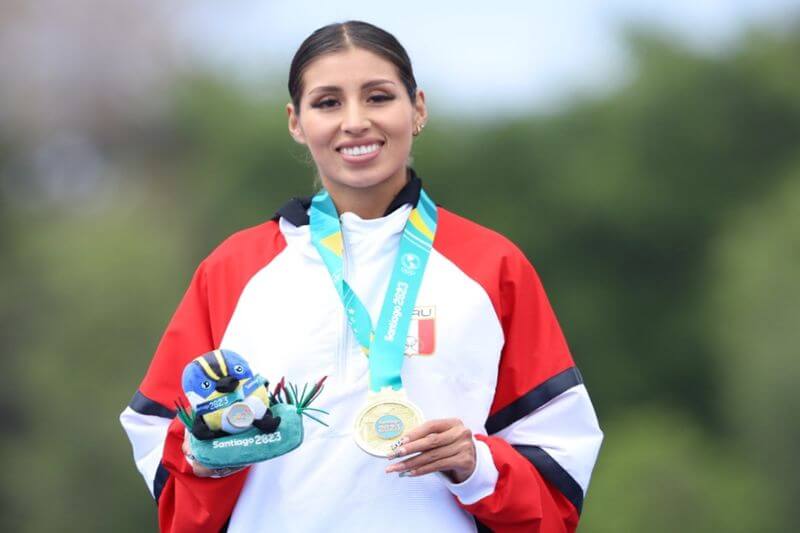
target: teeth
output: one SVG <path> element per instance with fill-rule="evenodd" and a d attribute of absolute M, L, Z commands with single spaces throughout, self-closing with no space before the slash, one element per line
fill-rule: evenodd
<path fill-rule="evenodd" d="M 351 156 L 355 156 L 367 154 L 376 151 L 380 146 L 379 142 L 374 144 L 365 146 L 347 147 L 342 148 L 341 152 Z"/>

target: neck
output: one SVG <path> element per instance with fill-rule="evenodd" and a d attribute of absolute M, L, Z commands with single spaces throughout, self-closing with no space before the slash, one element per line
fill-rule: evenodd
<path fill-rule="evenodd" d="M 397 174 L 375 185 L 363 188 L 356 188 L 324 180 L 323 181 L 339 214 L 350 212 L 354 213 L 363 219 L 371 219 L 383 217 L 392 201 L 407 183 L 408 177 L 407 170 L 404 166 Z"/>

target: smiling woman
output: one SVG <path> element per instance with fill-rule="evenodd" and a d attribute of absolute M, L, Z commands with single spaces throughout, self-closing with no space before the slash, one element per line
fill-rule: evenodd
<path fill-rule="evenodd" d="M 269 221 L 231 236 L 203 261 L 166 331 L 142 385 L 120 418 L 133 444 L 136 461 L 159 506 L 159 523 L 163 531 L 408 531 L 411 527 L 440 532 L 495 531 L 574 531 L 602 438 L 591 402 L 536 273 L 521 251 L 505 238 L 434 204 L 408 163 L 413 137 L 420 133 L 428 117 L 423 90 L 418 90 L 409 58 L 400 43 L 384 30 L 363 22 L 351 21 L 322 27 L 302 42 L 292 63 L 289 78 L 288 129 L 293 139 L 309 149 L 323 187 L 313 198 L 291 200 Z M 289 454 L 242 469 L 213 470 L 193 461 L 183 429 L 168 406 L 180 395 L 179 376 L 186 363 L 199 354 L 221 348 L 242 354 L 259 375 L 309 381 L 324 373 L 330 379 L 318 403 L 330 411 L 330 428 L 310 427 L 303 445 Z"/>
<path fill-rule="evenodd" d="M 407 176 L 406 165 L 411 146 L 413 132 L 419 132 L 427 119 L 424 93 L 417 88 L 410 68 L 402 69 L 380 54 L 382 50 L 367 49 L 353 45 L 342 47 L 332 42 L 326 52 L 319 52 L 314 61 L 308 61 L 302 46 L 293 65 L 290 76 L 296 76 L 298 81 L 289 83 L 293 101 L 287 105 L 290 132 L 296 141 L 307 146 L 317 166 L 319 176 L 340 212 L 351 211 L 365 218 L 374 218 L 383 214 L 390 201 L 405 184 Z M 408 71 L 406 76 L 401 75 L 402 70 Z"/>

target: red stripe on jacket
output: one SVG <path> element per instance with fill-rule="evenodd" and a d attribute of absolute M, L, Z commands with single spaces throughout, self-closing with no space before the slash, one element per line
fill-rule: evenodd
<path fill-rule="evenodd" d="M 536 387 L 574 364 L 562 332 L 536 272 L 521 250 L 506 237 L 439 207 L 439 219 L 434 244 L 435 249 L 454 263 L 468 276 L 483 287 L 491 301 L 501 325 L 505 340 L 500 359 L 496 389 L 490 414 L 495 414 Z M 497 533 L 525 531 L 551 532 L 572 531 L 577 527 L 578 512 L 565 496 L 543 479 L 534 466 L 500 437 L 477 436 L 489 445 L 499 476 L 494 493 L 471 505 L 461 506 Z"/>
<path fill-rule="evenodd" d="M 273 260 L 287 245 L 276 221 L 269 221 L 260 225 L 238 232 L 227 239 L 201 263 L 168 326 L 160 342 L 140 389 L 145 396 L 169 408 L 176 399 L 183 396 L 180 380 L 184 366 L 196 356 L 218 348 L 244 287 L 253 276 Z M 181 450 L 184 434 L 184 427 L 176 418 L 170 425 L 164 447 L 162 463 L 171 473 L 159 497 L 159 525 L 161 532 L 186 533 L 219 531 L 230 516 L 246 478 L 246 471 L 220 479 L 195 477 Z"/>

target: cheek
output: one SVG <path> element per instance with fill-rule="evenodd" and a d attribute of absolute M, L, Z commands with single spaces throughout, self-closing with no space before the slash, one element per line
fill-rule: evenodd
<path fill-rule="evenodd" d="M 396 147 L 410 147 L 412 136 L 412 118 L 404 110 L 396 112 L 383 123 L 383 128 L 389 135 L 394 142 Z"/>
<path fill-rule="evenodd" d="M 393 141 L 393 149 L 404 154 L 409 153 L 412 145 L 412 140 L 413 138 L 410 127 L 404 126 L 395 130 L 392 135 Z"/>
<path fill-rule="evenodd" d="M 319 118 L 305 122 L 300 122 L 304 132 L 307 144 L 312 153 L 329 147 L 335 137 L 336 131 L 336 125 L 331 121 Z"/>

